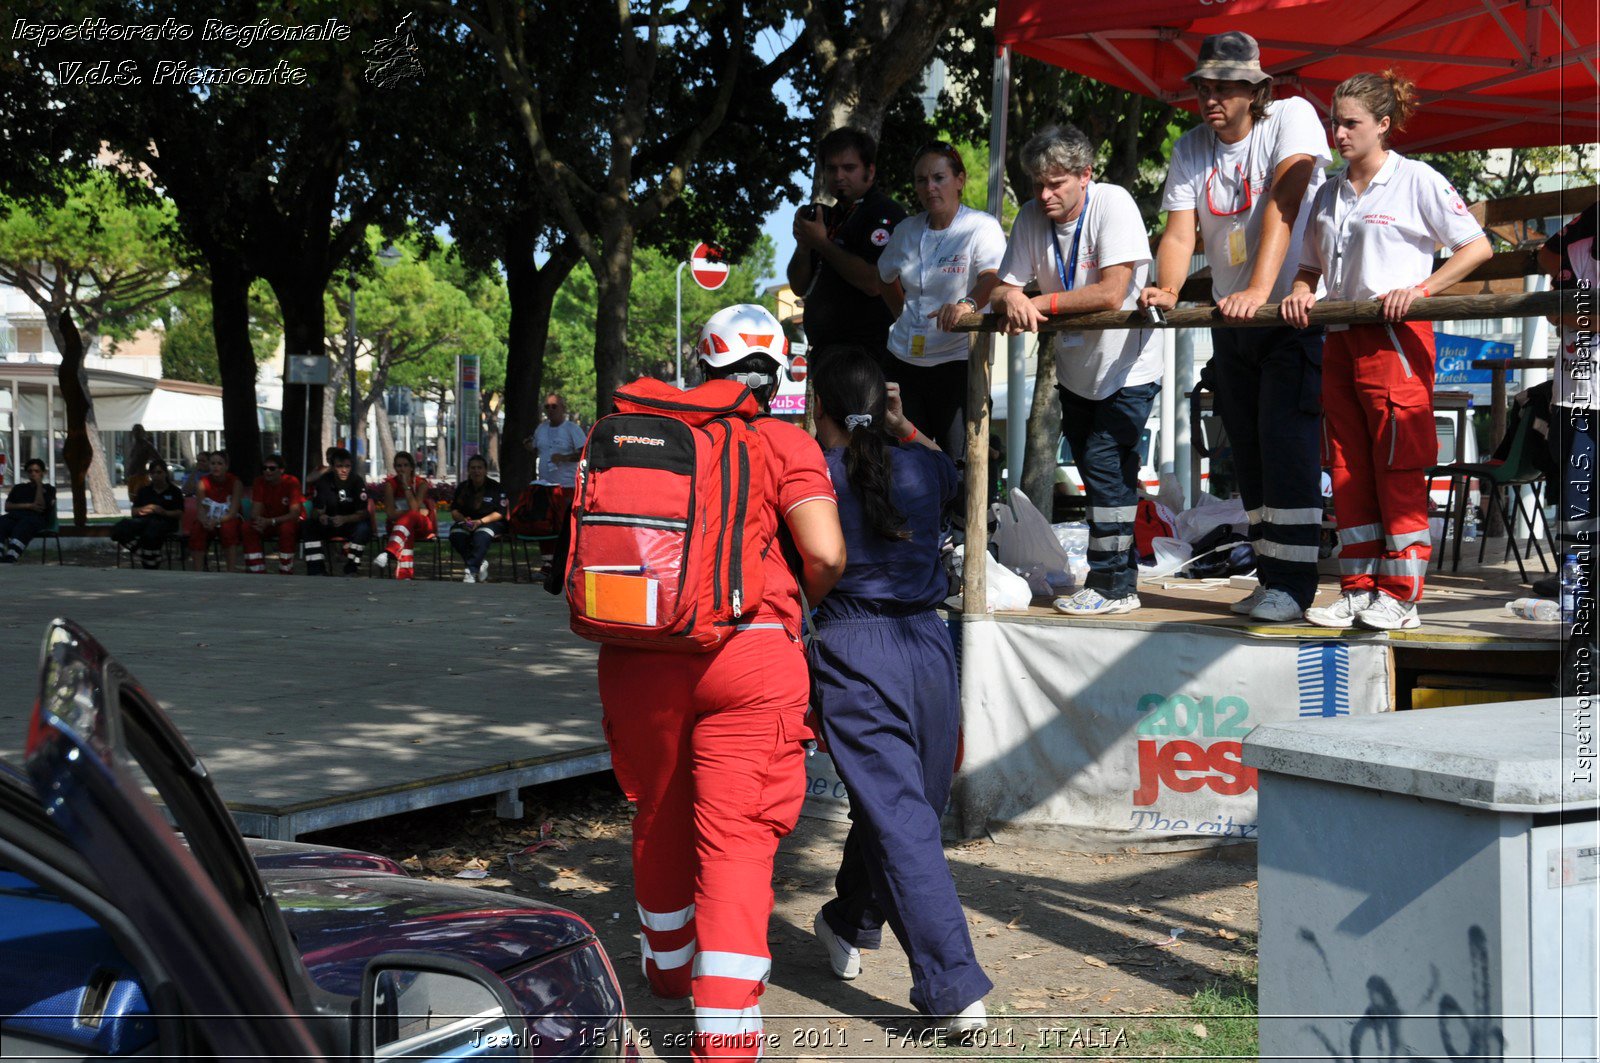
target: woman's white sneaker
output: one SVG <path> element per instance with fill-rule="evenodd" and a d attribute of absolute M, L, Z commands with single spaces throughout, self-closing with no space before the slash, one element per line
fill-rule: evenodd
<path fill-rule="evenodd" d="M 1351 591 L 1343 593 L 1339 599 L 1327 606 L 1310 608 L 1305 611 L 1304 618 L 1312 624 L 1323 627 L 1337 629 L 1347 629 L 1355 625 L 1357 614 L 1370 604 L 1376 592 L 1366 591 Z"/>
<path fill-rule="evenodd" d="M 1137 594 L 1130 594 L 1121 598 L 1111 599 L 1104 596 L 1097 590 L 1090 588 L 1082 588 L 1070 597 L 1056 598 L 1053 604 L 1056 610 L 1067 615 L 1076 616 L 1105 615 L 1129 612 L 1139 609 L 1141 604 Z"/>
<path fill-rule="evenodd" d="M 859 949 L 849 945 L 839 939 L 825 920 L 823 913 L 819 911 L 814 921 L 814 934 L 825 946 L 828 952 L 830 967 L 838 978 L 845 980 L 852 980 L 859 976 L 861 969 L 861 953 Z"/>
<path fill-rule="evenodd" d="M 1376 630 L 1414 629 L 1421 626 L 1421 621 L 1414 603 L 1404 602 L 1388 595 L 1379 593 L 1374 596 L 1375 600 L 1355 615 L 1358 625 Z"/>
<path fill-rule="evenodd" d="M 943 1026 L 945 1031 L 959 1038 L 969 1037 L 987 1028 L 987 1011 L 983 999 L 979 999 L 945 1020 Z"/>

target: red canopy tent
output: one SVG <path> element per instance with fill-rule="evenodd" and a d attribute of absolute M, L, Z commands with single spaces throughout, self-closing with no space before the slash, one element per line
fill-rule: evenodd
<path fill-rule="evenodd" d="M 1183 79 L 1193 69 L 1199 42 L 1207 35 L 1231 29 L 1250 33 L 1262 46 L 1262 65 L 1288 91 L 1305 95 L 1327 114 L 1333 87 L 1356 72 L 1397 67 L 1419 84 L 1422 109 L 1394 143 L 1404 151 L 1435 151 L 1584 143 L 1600 139 L 1597 4 L 1590 0 L 1130 0 L 1093 6 L 1054 0 L 999 0 L 995 26 L 998 45 L 1084 75 L 1193 110 L 1193 95 Z"/>

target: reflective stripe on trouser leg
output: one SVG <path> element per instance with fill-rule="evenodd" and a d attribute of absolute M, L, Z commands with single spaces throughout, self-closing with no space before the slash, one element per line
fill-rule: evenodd
<path fill-rule="evenodd" d="M 253 552 L 248 552 L 244 555 L 248 573 L 264 574 L 266 570 L 264 559 L 264 554 L 258 549 Z"/>
<path fill-rule="evenodd" d="M 1152 382 L 1123 388 L 1100 400 L 1089 399 L 1057 385 L 1063 409 L 1062 429 L 1071 446 L 1084 487 L 1090 541 L 1087 557 L 1090 569 L 1085 585 L 1112 600 L 1137 593 L 1137 561 L 1131 548 L 1134 519 L 1140 494 L 1140 439 L 1160 384 Z M 1129 548 L 1118 548 L 1125 539 Z"/>
<path fill-rule="evenodd" d="M 1257 557 L 1257 574 L 1264 588 L 1283 591 L 1304 608 L 1315 598 L 1322 517 L 1321 464 L 1320 460 L 1322 332 L 1279 327 L 1267 329 L 1218 329 L 1212 331 L 1215 408 L 1231 442 L 1236 486 L 1250 518 L 1249 539 Z"/>
<path fill-rule="evenodd" d="M 717 1007 L 704 1002 L 707 997 L 720 996 L 722 991 L 744 992 L 750 983 L 756 983 L 758 996 L 769 976 L 771 964 L 768 956 L 721 952 L 698 952 L 694 959 L 695 1030 L 693 1052 L 696 1059 L 759 1060 L 764 1052 L 762 1015 L 758 1004 L 753 1003 L 740 1007 Z"/>
<path fill-rule="evenodd" d="M 408 546 L 400 551 L 395 575 L 396 579 L 410 579 L 414 577 L 414 550 Z"/>
<path fill-rule="evenodd" d="M 141 564 L 144 569 L 155 569 L 159 567 L 162 555 L 160 549 L 146 549 L 140 549 Z"/>

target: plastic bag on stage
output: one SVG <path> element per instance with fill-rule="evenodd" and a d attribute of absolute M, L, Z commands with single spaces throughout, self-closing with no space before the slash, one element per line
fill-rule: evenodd
<path fill-rule="evenodd" d="M 1175 514 L 1183 512 L 1185 505 L 1184 491 L 1182 485 L 1174 473 L 1170 472 L 1162 472 L 1159 477 L 1159 489 L 1156 501 Z"/>
<path fill-rule="evenodd" d="M 995 506 L 998 523 L 995 539 L 1001 563 L 1015 572 L 1028 573 L 1041 595 L 1053 593 L 1070 586 L 1072 582 L 1068 555 L 1048 521 L 1022 491 L 1013 489 L 1009 495 L 1009 504 Z"/>
<path fill-rule="evenodd" d="M 1190 544 L 1179 539 L 1168 537 L 1158 537 L 1153 540 L 1154 563 L 1147 565 L 1141 564 L 1138 569 L 1138 580 L 1143 581 L 1158 580 L 1174 574 L 1186 564 L 1193 554 L 1193 548 Z"/>
<path fill-rule="evenodd" d="M 1028 609 L 1032 596 L 1027 581 L 995 560 L 993 556 L 985 552 L 987 597 L 986 611 L 1019 611 Z M 964 561 L 964 548 L 958 545 L 954 550 L 952 562 L 958 581 L 961 577 Z"/>
<path fill-rule="evenodd" d="M 1069 593 L 1085 585 L 1088 572 L 1087 549 L 1089 530 L 1087 523 L 1081 522 L 1064 522 L 1051 526 L 1068 557 L 1068 574 L 1072 579 L 1071 587 L 1057 590 Z"/>
<path fill-rule="evenodd" d="M 1242 536 L 1248 534 L 1248 517 L 1240 499 L 1221 499 L 1202 491 L 1195 506 L 1176 515 L 1174 522 L 1175 537 L 1195 545 L 1219 527 L 1229 527 Z"/>

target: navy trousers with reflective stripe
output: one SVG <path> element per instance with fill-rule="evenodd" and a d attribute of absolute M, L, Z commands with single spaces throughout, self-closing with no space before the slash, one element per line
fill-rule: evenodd
<path fill-rule="evenodd" d="M 814 695 L 828 749 L 849 792 L 852 824 L 836 881 L 837 896 L 823 908 L 823 917 L 839 939 L 859 948 L 876 948 L 886 920 L 909 956 L 912 976 L 910 1002 L 925 1015 L 951 1016 L 987 994 L 993 985 L 977 963 L 954 881 L 942 848 L 940 817 L 950 794 L 958 739 L 959 702 L 950 632 L 933 612 L 910 616 L 829 618 L 821 623 L 809 651 Z"/>
<path fill-rule="evenodd" d="M 1215 405 L 1230 442 L 1240 498 L 1250 517 L 1250 539 L 1257 556 L 1257 571 L 1264 588 L 1286 591 L 1303 609 L 1315 598 L 1322 510 L 1320 444 L 1323 329 L 1297 330 L 1285 327 L 1266 329 L 1213 329 L 1213 371 L 1216 375 Z"/>
<path fill-rule="evenodd" d="M 1137 556 L 1133 548 L 1133 529 L 1137 503 L 1142 494 L 1140 481 L 1141 437 L 1161 383 L 1152 382 L 1125 387 L 1098 401 L 1085 398 L 1057 385 L 1062 407 L 1062 432 L 1068 441 L 1084 486 L 1090 528 L 1087 555 L 1089 570 L 1086 585 L 1112 600 L 1137 593 Z"/>

